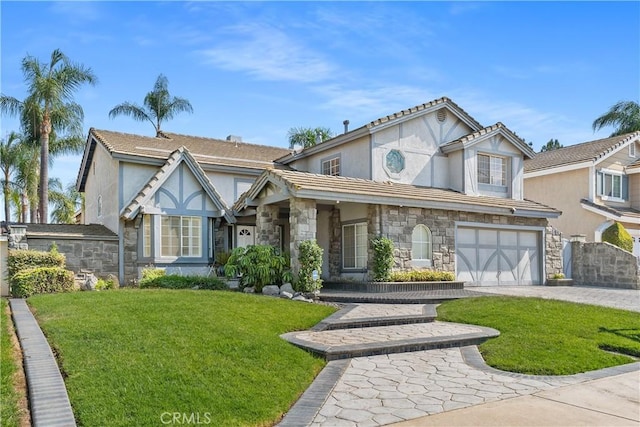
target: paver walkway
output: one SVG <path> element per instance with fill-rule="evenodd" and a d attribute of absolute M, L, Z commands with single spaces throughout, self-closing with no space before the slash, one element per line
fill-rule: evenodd
<path fill-rule="evenodd" d="M 575 286 L 552 287 L 544 286 L 495 286 L 487 287 L 482 286 L 478 287 L 469 287 L 468 290 L 481 294 L 495 294 L 530 297 L 538 297 L 548 299 L 555 299 L 573 302 L 603 306 L 640 312 L 640 290 Z"/>
<path fill-rule="evenodd" d="M 10 304 L 17 335 L 22 349 L 25 372 L 28 389 L 28 396 L 32 422 L 32 426 L 55 427 L 63 427 L 76 426 L 75 420 L 63 379 L 53 354 L 46 339 L 24 299 L 9 299 Z"/>

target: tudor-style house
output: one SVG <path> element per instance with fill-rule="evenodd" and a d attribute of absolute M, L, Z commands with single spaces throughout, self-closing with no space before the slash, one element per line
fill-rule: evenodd
<path fill-rule="evenodd" d="M 544 283 L 545 278 L 562 270 L 560 238 L 549 225 L 549 220 L 559 218 L 561 211 L 524 198 L 523 177 L 525 160 L 535 155 L 528 145 L 500 122 L 485 128 L 452 101 L 444 97 L 379 119 L 301 151 L 247 144 L 231 137 L 226 141 L 171 134 L 149 137 L 90 129 L 77 186 L 86 196 L 85 223 L 102 223 L 121 236 L 121 280 L 131 281 L 145 265 L 153 264 L 185 272 L 206 271 L 216 252 L 250 244 L 272 244 L 291 252 L 292 269 L 298 271 L 297 246 L 303 240 L 316 239 L 325 252 L 322 276 L 325 280 L 367 279 L 372 256 L 368 241 L 379 234 L 390 238 L 395 244 L 396 268 L 406 269 L 427 267 L 455 272 L 457 279 L 475 285 L 523 285 Z"/>
<path fill-rule="evenodd" d="M 633 254 L 640 257 L 640 131 L 628 134 L 591 141 L 537 154 L 535 158 L 526 160 L 524 169 L 525 196 L 560 209 L 563 213 L 562 217 L 550 219 L 550 223 L 567 237 L 574 235 L 584 235 L 587 241 L 601 241 L 602 232 L 615 221 L 621 223 L 630 233 L 634 241 Z"/>

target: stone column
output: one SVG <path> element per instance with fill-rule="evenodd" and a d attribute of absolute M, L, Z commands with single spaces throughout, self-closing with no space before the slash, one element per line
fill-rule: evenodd
<path fill-rule="evenodd" d="M 299 254 L 298 247 L 301 242 L 307 240 L 316 239 L 317 227 L 317 212 L 315 200 L 290 198 L 290 249 L 292 273 L 296 276 L 299 272 L 300 266 L 298 259 Z"/>
<path fill-rule="evenodd" d="M 546 257 L 544 261 L 547 278 L 551 277 L 555 274 L 563 273 L 562 242 L 562 234 L 557 230 L 548 224 L 545 231 L 545 247 Z"/>
<path fill-rule="evenodd" d="M 341 257 L 341 240 L 342 236 L 341 229 L 341 223 L 340 210 L 334 207 L 331 212 L 330 219 L 330 237 L 329 260 L 329 275 L 331 280 L 337 280 L 340 276 L 342 264 Z"/>
<path fill-rule="evenodd" d="M 257 237 L 256 244 L 261 245 L 270 245 L 280 249 L 280 238 L 277 227 L 277 224 L 279 216 L 279 207 L 275 205 L 260 205 L 257 207 L 256 218 L 256 233 Z"/>

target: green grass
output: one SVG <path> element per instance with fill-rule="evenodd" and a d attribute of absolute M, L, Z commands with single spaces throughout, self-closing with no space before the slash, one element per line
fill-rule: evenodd
<path fill-rule="evenodd" d="M 488 340 L 479 347 L 487 364 L 501 370 L 538 375 L 562 375 L 579 373 L 633 362 L 635 357 L 640 357 L 640 313 L 596 306 L 535 298 L 499 297 L 469 298 L 446 302 L 438 307 L 438 320 L 473 324 L 491 327 L 500 331 L 500 337 Z"/>
<path fill-rule="evenodd" d="M 4 298 L 0 298 L 0 317 L 1 321 L 0 336 L 0 394 L 1 398 L 0 409 L 0 423 L 1 427 L 19 426 L 20 414 L 18 404 L 19 395 L 14 384 L 14 376 L 18 368 L 18 363 L 15 359 L 12 342 L 10 336 L 12 329 L 12 322 L 8 310 L 8 301 Z"/>
<path fill-rule="evenodd" d="M 278 421 L 321 370 L 325 362 L 279 338 L 282 333 L 309 328 L 334 311 L 331 307 L 230 292 L 167 290 L 126 290 L 33 296 L 27 301 L 36 310 L 36 316 L 50 343 L 58 354 L 71 402 L 79 425 L 140 426 L 160 425 L 177 413 L 183 422 L 200 420 L 211 425 L 270 425 Z"/>

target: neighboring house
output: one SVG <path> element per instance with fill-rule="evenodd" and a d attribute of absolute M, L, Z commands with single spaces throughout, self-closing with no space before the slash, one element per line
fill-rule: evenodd
<path fill-rule="evenodd" d="M 620 222 L 629 232 L 634 240 L 633 254 L 640 257 L 640 131 L 629 134 L 592 141 L 537 154 L 533 159 L 526 160 L 524 177 L 525 189 L 525 196 L 560 209 L 563 213 L 562 217 L 550 219 L 551 224 L 567 237 L 574 235 L 585 235 L 588 241 L 601 241 L 601 233 L 615 221 Z"/>
<path fill-rule="evenodd" d="M 302 240 L 316 239 L 324 251 L 323 279 L 328 280 L 367 280 L 373 255 L 368 243 L 374 236 L 387 236 L 394 242 L 397 269 L 429 267 L 454 272 L 458 279 L 474 285 L 542 284 L 549 275 L 562 271 L 560 238 L 548 224 L 562 212 L 524 198 L 523 177 L 525 160 L 535 155 L 529 146 L 501 123 L 485 128 L 447 97 L 384 117 L 300 152 L 278 148 L 169 134 L 157 139 L 91 129 L 77 187 L 86 194 L 85 222 L 102 222 L 120 235 L 125 281 L 132 279 L 146 264 L 184 268 L 206 268 L 217 251 L 248 244 L 271 244 L 290 251 L 294 272 L 298 270 L 297 247 Z"/>

